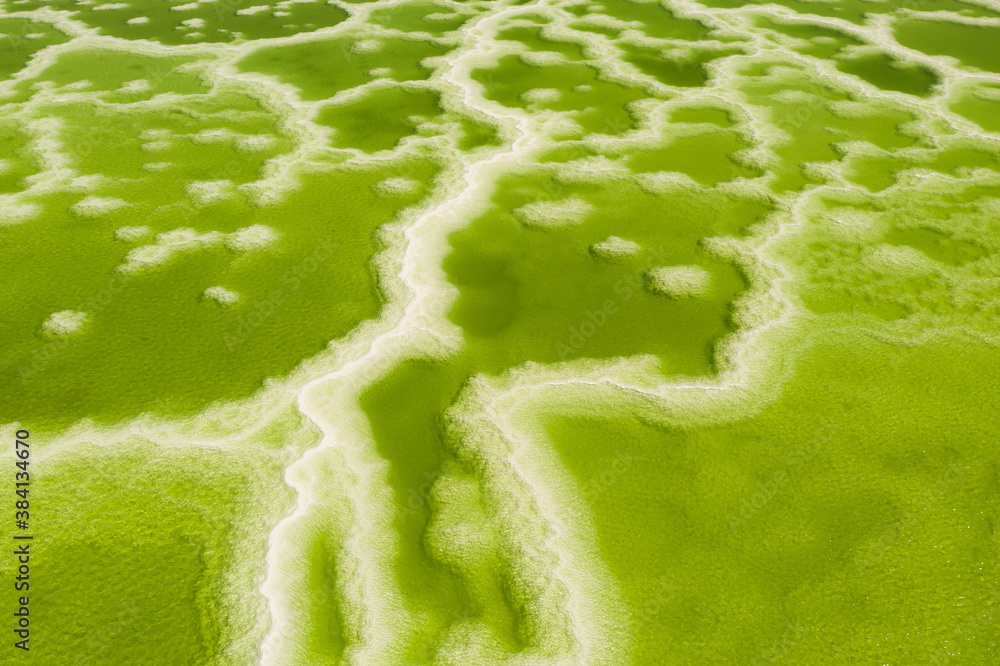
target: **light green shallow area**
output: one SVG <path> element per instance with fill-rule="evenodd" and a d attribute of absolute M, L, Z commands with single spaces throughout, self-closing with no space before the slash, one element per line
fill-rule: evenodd
<path fill-rule="evenodd" d="M 219 639 L 236 637 L 259 601 L 252 589 L 223 605 L 230 579 L 248 574 L 235 569 L 244 557 L 252 560 L 258 576 L 263 544 L 251 535 L 269 520 L 255 500 L 265 488 L 271 496 L 284 490 L 257 476 L 268 471 L 257 460 L 251 465 L 234 455 L 206 455 L 164 460 L 137 442 L 125 441 L 126 454 L 95 453 L 83 464 L 51 465 L 35 485 L 41 514 L 61 516 L 45 521 L 54 538 L 38 543 L 36 554 L 39 573 L 33 584 L 37 624 L 54 628 L 41 635 L 35 648 L 48 663 L 73 662 L 82 653 L 94 663 L 121 661 L 164 664 L 222 662 L 233 647 Z"/>
<path fill-rule="evenodd" d="M 39 663 L 111 664 L 246 663 L 257 650 L 240 639 L 243 632 L 253 629 L 264 600 L 248 583 L 261 577 L 265 544 L 258 535 L 290 501 L 288 490 L 280 482 L 281 459 L 241 452 L 191 451 L 180 455 L 165 453 L 138 437 L 119 441 L 117 449 L 82 442 L 77 448 L 84 456 L 63 457 L 29 465 L 33 475 L 30 494 L 36 538 L 30 542 L 32 570 L 28 588 L 33 626 L 47 628 L 32 635 L 31 653 Z M 5 561 L 2 574 L 13 579 L 15 572 Z M 286 418 L 284 428 L 295 425 Z"/>
<path fill-rule="evenodd" d="M 1000 6 L 963 0 L 810 2 L 506 0 L 0 1 L 0 425 L 31 430 L 32 664 L 395 664 L 994 663 L 1000 582 L 996 466 L 1000 298 Z M 0 664 L 23 657 L 3 646 Z"/>
<path fill-rule="evenodd" d="M 777 402 L 750 419 L 711 428 L 659 428 L 626 415 L 586 418 L 553 417 L 547 426 L 562 459 L 580 484 L 600 536 L 601 550 L 620 583 L 632 610 L 635 663 L 799 663 L 838 662 L 987 663 L 996 659 L 1000 647 L 991 627 L 1000 602 L 996 594 L 1000 547 L 995 528 L 998 495 L 995 411 L 999 392 L 996 351 L 960 337 L 904 347 L 882 343 L 862 334 L 829 336 L 798 359 L 794 377 Z"/>

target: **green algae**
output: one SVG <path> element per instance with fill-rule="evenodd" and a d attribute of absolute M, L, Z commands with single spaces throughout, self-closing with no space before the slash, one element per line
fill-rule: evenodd
<path fill-rule="evenodd" d="M 726 306 L 742 288 L 742 279 L 732 266 L 700 256 L 697 260 L 713 272 L 713 292 L 697 303 L 672 301 L 643 292 L 640 279 L 645 266 L 695 260 L 698 233 L 740 233 L 768 212 L 765 206 L 719 198 L 713 210 L 695 208 L 677 216 L 677 202 L 660 204 L 673 210 L 673 220 L 648 220 L 641 215 L 654 200 L 634 189 L 581 191 L 595 207 L 595 215 L 569 230 L 528 232 L 507 212 L 536 196 L 537 178 L 512 178 L 495 198 L 499 208 L 452 237 L 445 270 L 461 292 L 450 317 L 467 332 L 467 349 L 447 362 L 405 362 L 362 395 L 361 405 L 370 421 L 380 455 L 390 466 L 388 481 L 393 490 L 399 548 L 396 558 L 396 575 L 411 610 L 419 621 L 409 653 L 416 656 L 431 648 L 451 623 L 470 618 L 485 622 L 507 649 L 516 649 L 528 638 L 519 628 L 528 616 L 506 596 L 503 581 L 482 570 L 474 582 L 459 575 L 438 547 L 428 549 L 428 528 L 438 511 L 432 492 L 443 475 L 469 475 L 446 437 L 443 416 L 469 378 L 476 372 L 496 373 L 527 361 L 548 361 L 638 353 L 660 353 L 668 370 L 700 375 L 711 371 L 711 343 L 726 332 Z M 624 264 L 609 265 L 596 260 L 585 251 L 593 239 L 603 238 L 610 228 L 642 242 L 648 249 Z M 602 219 L 601 210 L 616 210 L 613 220 Z M 498 560 L 493 571 L 503 574 L 505 566 Z M 714 214 L 715 226 L 704 226 Z"/>
<path fill-rule="evenodd" d="M 621 20 L 640 24 L 643 32 L 650 37 L 660 39 L 678 39 L 695 41 L 705 38 L 711 30 L 698 20 L 678 17 L 676 14 L 657 2 L 634 2 L 630 0 L 624 0 L 619 2 L 598 2 L 588 5 L 588 11 L 596 11 Z"/>
<path fill-rule="evenodd" d="M 296 370 L 352 372 L 350 395 L 327 395 L 331 404 L 358 399 L 357 425 L 373 440 L 345 441 L 337 423 L 324 424 L 323 453 L 287 467 L 229 440 L 195 455 L 128 439 L 108 453 L 82 449 L 43 461 L 39 504 L 60 536 L 39 550 L 40 663 L 250 663 L 280 644 L 280 663 L 499 663 L 512 659 L 592 663 L 570 647 L 589 638 L 632 653 L 612 663 L 772 662 L 993 660 L 997 645 L 980 624 L 993 610 L 991 423 L 997 311 L 997 152 L 943 108 L 996 132 L 996 90 L 983 78 L 956 82 L 931 62 L 849 34 L 824 16 L 867 28 L 882 14 L 900 44 L 996 73 L 995 27 L 913 16 L 897 2 L 781 2 L 736 12 L 699 13 L 697 4 L 619 1 L 531 7 L 529 0 L 493 3 L 423 2 L 99 3 L 0 2 L 5 11 L 66 10 L 0 20 L 0 75 L 22 79 L 0 90 L 0 196 L 0 243 L 17 255 L 2 270 L 2 418 L 54 438 L 98 424 L 127 425 L 138 413 L 165 427 L 223 400 L 241 408 Z M 471 401 L 489 382 L 531 384 L 534 371 L 573 374 L 650 354 L 661 373 L 642 382 L 756 382 L 730 359 L 734 340 L 788 374 L 758 415 L 729 406 L 716 426 L 659 426 L 649 407 L 582 401 L 587 418 L 547 413 L 543 385 L 529 411 L 546 418 L 552 440 L 527 438 L 516 455 L 556 448 L 556 466 L 529 479 L 522 457 L 478 445 Z M 410 348 L 384 365 L 391 344 L 369 338 L 380 313 L 409 336 L 458 331 L 454 347 L 430 360 Z M 753 348 L 747 322 L 767 327 L 868 328 L 873 334 L 828 334 L 816 347 Z M 294 420 L 260 412 L 259 449 L 298 451 Z M 705 292 L 665 295 L 650 288 L 656 268 L 708 275 Z M 556 620 L 544 617 L 544 603 L 607 566 L 613 583 L 586 589 Z M 390 225 L 480 189 L 493 192 L 485 206 L 463 206 L 404 231 Z M 952 0 L 927 0 L 917 9 L 996 17 L 988 7 Z M 400 596 L 399 616 L 368 615 L 374 589 Z M 332 342 L 358 342 L 329 366 L 316 362 Z M 462 182 L 478 159 L 502 165 L 479 182 Z M 274 500 L 284 482 L 300 493 L 296 512 Z M 593 249 L 611 238 L 639 250 L 611 256 Z M 102 577 L 103 563 L 113 558 L 122 573 L 109 587 Z M 434 243 L 447 244 L 441 265 L 423 265 Z M 160 264 L 141 265 L 171 243 L 182 246 Z M 371 512 L 385 509 L 389 535 L 378 535 Z M 599 553 L 577 573 L 572 549 Z M 422 320 L 396 319 L 415 296 Z M 66 26 L 97 33 L 67 46 Z M 927 337 L 957 327 L 979 340 Z M 597 541 L 565 545 L 592 525 Z M 564 494 L 558 478 L 567 472 L 577 485 Z M 532 513 L 543 503 L 560 527 Z M 705 7 L 742 7 L 748 3 L 711 0 Z M 587 624 L 602 613 L 613 631 Z M 221 441 L 236 425 L 212 425 Z M 767 311 L 764 289 L 783 306 Z M 341 472 L 330 459 L 351 453 Z"/>
<path fill-rule="evenodd" d="M 445 269 L 461 294 L 449 317 L 467 331 L 469 344 L 488 352 L 490 372 L 527 360 L 550 362 L 582 357 L 597 358 L 644 353 L 659 354 L 669 372 L 699 374 L 711 371 L 713 341 L 730 330 L 728 307 L 745 286 L 736 267 L 700 252 L 698 240 L 719 233 L 735 233 L 758 220 L 761 213 L 745 208 L 742 216 L 732 215 L 740 206 L 722 197 L 708 203 L 696 197 L 659 198 L 624 184 L 606 188 L 560 188 L 558 197 L 546 191 L 537 178 L 517 177 L 497 195 L 497 208 L 451 238 L 454 251 L 445 261 Z M 712 291 L 705 300 L 673 301 L 649 293 L 642 288 L 643 273 L 659 265 L 699 264 L 712 274 Z M 593 205 L 593 212 L 573 225 L 548 231 L 528 229 L 510 212 L 530 202 L 574 195 Z M 623 263 L 608 264 L 592 257 L 587 248 L 610 235 L 624 236 L 640 244 L 643 250 Z"/>
<path fill-rule="evenodd" d="M 642 72 L 667 85 L 683 87 L 697 87 L 704 86 L 708 80 L 709 74 L 705 66 L 715 60 L 744 52 L 738 48 L 712 49 L 698 49 L 682 56 L 664 57 L 662 49 L 629 44 L 622 44 L 625 60 L 634 65 Z"/>
<path fill-rule="evenodd" d="M 426 182 L 435 168 L 418 162 L 411 167 L 304 177 L 301 189 L 276 206 L 257 208 L 235 200 L 180 210 L 156 219 L 158 232 L 177 227 L 177 212 L 188 212 L 187 227 L 228 232 L 254 224 L 270 225 L 282 235 L 274 252 L 253 253 L 238 261 L 227 247 L 213 246 L 185 255 L 150 272 L 132 276 L 114 272 L 129 249 L 113 238 L 112 230 L 134 219 L 127 209 L 98 222 L 83 223 L 65 210 L 72 200 L 62 196 L 52 202 L 44 223 L 0 229 L 5 242 L 18 243 L 25 263 L 5 268 L 5 307 L 12 315 L 12 323 L 4 326 L 6 382 L 4 418 L 30 419 L 37 424 L 65 424 L 85 415 L 102 420 L 118 419 L 144 411 L 191 412 L 217 399 L 252 395 L 266 378 L 289 373 L 302 359 L 324 349 L 328 340 L 345 335 L 365 319 L 377 315 L 380 298 L 367 264 L 378 248 L 373 232 L 406 204 L 420 199 L 420 191 L 391 199 L 380 197 L 372 188 L 377 182 L 401 174 Z M 95 314 L 86 334 L 54 342 L 39 336 L 38 328 L 50 313 L 80 307 Z M 200 297 L 206 288 L 220 283 L 240 294 L 240 304 L 229 309 L 214 308 Z M 45 238 L 61 236 L 66 244 L 57 250 Z M 108 403 L 108 392 L 121 392 L 118 400 Z"/>
<path fill-rule="evenodd" d="M 575 30 L 586 32 L 589 32 L 610 37 L 616 37 L 621 33 L 621 29 L 617 27 L 583 21 L 572 24 Z"/>
<path fill-rule="evenodd" d="M 847 160 L 848 164 L 844 174 L 850 181 L 860 184 L 872 192 L 879 192 L 897 183 L 901 172 L 910 169 L 929 169 L 937 173 L 960 177 L 974 170 L 984 168 L 996 171 L 1000 166 L 995 155 L 984 150 L 957 148 L 937 151 L 928 159 L 906 158 L 896 155 L 888 154 L 852 157 Z"/>
<path fill-rule="evenodd" d="M 837 148 L 837 144 L 847 141 L 865 141 L 885 150 L 890 150 L 912 146 L 918 139 L 899 132 L 900 125 L 913 119 L 912 114 L 889 107 L 866 106 L 862 118 L 836 112 L 830 102 L 843 101 L 847 96 L 832 89 L 804 83 L 797 74 L 782 73 L 767 75 L 767 79 L 750 80 L 745 85 L 753 103 L 772 108 L 774 125 L 788 133 L 788 137 L 775 151 L 781 159 L 782 168 L 776 169 L 778 176 L 773 186 L 776 191 L 797 190 L 818 179 L 801 168 L 805 163 L 838 161 L 844 156 Z M 783 93 L 795 90 L 795 97 L 785 98 Z"/>
<path fill-rule="evenodd" d="M 73 166 L 83 174 L 107 175 L 115 180 L 104 185 L 104 193 L 119 196 L 145 208 L 155 219 L 164 216 L 155 213 L 160 207 L 172 205 L 183 212 L 177 219 L 184 220 L 185 187 L 195 181 L 229 181 L 235 184 L 244 184 L 258 180 L 267 161 L 288 151 L 292 142 L 276 130 L 277 118 L 263 110 L 257 101 L 237 93 L 231 92 L 204 96 L 197 102 L 176 106 L 166 113 L 150 109 L 124 110 L 118 105 L 97 106 L 86 103 L 65 103 L 42 107 L 53 117 L 62 120 L 58 136 L 69 147 Z M 260 145 L 242 145 L 247 139 L 261 141 Z"/>
<path fill-rule="evenodd" d="M 532 51 L 552 52 L 559 53 L 571 60 L 580 60 L 584 58 L 583 50 L 578 43 L 544 38 L 543 28 L 531 26 L 516 26 L 499 32 L 497 36 L 499 39 L 519 42 Z"/>
<path fill-rule="evenodd" d="M 116 91 L 128 82 L 140 80 L 149 83 L 148 94 L 174 93 L 185 95 L 209 93 L 210 87 L 200 79 L 196 71 L 184 71 L 182 66 L 199 62 L 197 57 L 155 57 L 133 54 L 127 51 L 102 48 L 81 48 L 62 51 L 56 61 L 30 80 L 23 83 L 23 87 L 35 85 L 40 81 L 51 82 L 58 87 L 84 81 L 88 84 L 82 89 L 89 91 Z"/>
<path fill-rule="evenodd" d="M 671 122 L 682 123 L 709 123 L 724 128 L 730 127 L 733 123 L 728 113 L 722 110 L 706 107 L 683 107 L 672 111 L 670 116 Z"/>
<path fill-rule="evenodd" d="M 847 179 L 864 187 L 871 192 L 879 192 L 896 184 L 899 172 L 905 169 L 915 166 L 914 162 L 892 155 L 879 155 L 861 158 L 850 159 L 844 174 Z"/>
<path fill-rule="evenodd" d="M 54 0 L 50 2 L 27 0 L 17 4 L 17 10 L 28 10 L 50 7 L 73 12 L 73 18 L 99 30 L 101 34 L 129 40 L 152 40 L 167 45 L 179 45 L 208 42 L 224 42 L 282 37 L 336 25 L 348 17 L 344 10 L 323 0 L 290 3 L 279 9 L 278 3 L 272 0 L 254 6 L 264 7 L 265 11 L 245 12 L 251 3 L 237 2 L 184 3 L 150 3 L 140 0 L 118 3 L 84 3 L 73 0 Z"/>
<path fill-rule="evenodd" d="M 402 138 L 413 133 L 418 124 L 441 114 L 439 103 L 440 97 L 435 91 L 391 88 L 374 91 L 369 95 L 335 106 L 325 108 L 319 115 L 316 122 L 336 128 L 332 144 L 341 148 L 355 148 L 369 152 L 393 149 Z"/>
<path fill-rule="evenodd" d="M 986 87 L 983 92 L 991 93 L 991 97 L 983 97 L 973 93 L 965 93 L 952 105 L 952 109 L 956 112 L 978 124 L 985 130 L 993 132 L 1000 131 L 1000 100 L 997 96 L 998 87 Z"/>
<path fill-rule="evenodd" d="M 931 55 L 946 55 L 955 58 L 964 65 L 993 72 L 1000 72 L 1000 42 L 997 38 L 999 30 L 995 27 L 944 21 L 936 21 L 916 19 L 905 19 L 894 23 L 894 34 L 899 43 Z"/>
<path fill-rule="evenodd" d="M 800 53 L 824 59 L 829 58 L 847 46 L 860 46 L 863 42 L 850 34 L 821 25 L 799 21 L 792 23 L 777 22 L 765 17 L 759 17 L 756 24 L 768 30 L 774 31 L 801 41 L 793 46 L 794 50 Z"/>
<path fill-rule="evenodd" d="M 712 132 L 677 139 L 660 150 L 636 154 L 628 160 L 629 168 L 636 173 L 644 173 L 653 171 L 684 172 L 701 185 L 708 187 L 739 177 L 753 177 L 762 175 L 763 171 L 741 166 L 732 160 L 731 156 L 738 151 L 750 147 L 733 134 L 724 132 Z"/>
<path fill-rule="evenodd" d="M 987 253 L 980 245 L 966 241 L 957 240 L 948 235 L 933 229 L 924 228 L 898 229 L 892 230 L 885 238 L 886 242 L 895 245 L 905 245 L 919 250 L 934 260 L 954 266 L 960 265 L 983 257 Z"/>
<path fill-rule="evenodd" d="M 845 0 L 837 3 L 819 2 L 808 0 L 784 0 L 775 3 L 800 15 L 842 19 L 855 24 L 865 24 L 871 15 L 896 13 L 899 8 L 899 3 L 891 2 L 870 2 L 866 0 Z M 978 4 L 956 0 L 921 0 L 918 10 L 927 12 L 940 11 L 950 11 L 970 17 L 989 17 L 996 16 L 997 12 Z M 746 3 L 741 0 L 708 0 L 702 4 L 711 7 L 736 8 L 746 4 L 770 4 L 764 0 L 755 0 L 751 3 Z"/>
<path fill-rule="evenodd" d="M 419 64 L 423 59 L 444 54 L 447 48 L 428 41 L 387 38 L 375 40 L 377 48 L 373 50 L 361 50 L 351 47 L 359 40 L 351 38 L 329 38 L 295 43 L 285 46 L 266 47 L 258 49 L 237 64 L 244 71 L 268 74 L 299 89 L 302 99 L 311 101 L 328 99 L 337 93 L 374 80 L 373 69 L 388 67 L 392 79 L 397 81 L 426 80 L 432 72 Z M 393 57 L 387 63 L 384 51 L 392 51 Z"/>
<path fill-rule="evenodd" d="M 934 85 L 938 83 L 938 77 L 928 69 L 915 65 L 904 65 L 884 54 L 848 60 L 837 61 L 838 68 L 846 73 L 853 74 L 884 90 L 894 90 L 913 95 L 925 97 L 931 94 Z"/>
<path fill-rule="evenodd" d="M 373 23 L 389 29 L 399 30 L 403 32 L 421 32 L 438 35 L 459 29 L 470 17 L 463 15 L 449 15 L 448 8 L 429 2 L 415 2 L 384 9 L 375 10 L 370 15 L 369 20 Z"/>
<path fill-rule="evenodd" d="M 21 184 L 24 178 L 38 172 L 39 165 L 37 159 L 28 152 L 29 142 L 25 126 L 14 121 L 0 122 L 0 140 L 2 147 L 0 151 L 0 192 L 13 193 L 21 190 Z"/>
<path fill-rule="evenodd" d="M 598 71 L 584 64 L 570 63 L 541 67 L 529 65 L 520 57 L 511 55 L 502 57 L 495 68 L 475 70 L 472 77 L 486 88 L 486 97 L 510 108 L 535 108 L 569 113 L 581 128 L 581 134 L 619 134 L 635 127 L 635 118 L 627 105 L 646 96 L 640 89 L 626 87 L 601 79 Z M 556 89 L 561 91 L 556 100 L 527 101 L 523 95 L 537 89 Z"/>
<path fill-rule="evenodd" d="M 17 18 L 0 18 L 0 43 L 3 47 L 0 51 L 0 77 L 7 78 L 22 70 L 28 63 L 33 55 L 47 47 L 64 42 L 69 38 L 48 24 Z"/>
<path fill-rule="evenodd" d="M 309 572 L 307 596 L 309 604 L 305 622 L 309 629 L 306 655 L 309 660 L 340 660 L 348 643 L 339 606 L 336 602 L 338 592 L 336 566 L 338 545 L 323 531 L 318 530 L 312 537 L 313 543 L 307 553 L 307 565 Z"/>
<path fill-rule="evenodd" d="M 180 459 L 164 455 L 145 442 L 130 440 L 119 451 L 88 448 L 87 456 L 69 456 L 32 464 L 32 506 L 46 538 L 31 542 L 33 568 L 30 589 L 32 620 L 47 629 L 32 636 L 31 649 L 43 663 L 106 663 L 110 661 L 162 664 L 252 659 L 254 654 L 234 652 L 238 634 L 262 602 L 251 589 L 231 590 L 232 581 L 241 580 L 248 557 L 256 560 L 250 568 L 259 575 L 264 545 L 249 538 L 265 514 L 252 501 L 253 494 L 275 496 L 277 476 L 264 481 L 265 464 L 258 460 L 251 464 L 239 455 L 215 453 L 188 454 Z M 274 473 L 281 467 L 272 463 Z"/>
<path fill-rule="evenodd" d="M 485 621 L 506 648 L 513 650 L 524 642 L 518 631 L 518 613 L 505 594 L 502 578 L 496 577 L 500 563 L 493 560 L 479 580 L 466 580 L 449 561 L 443 561 L 428 549 L 426 532 L 433 516 L 435 505 L 432 489 L 442 474 L 462 469 L 445 443 L 442 421 L 444 411 L 454 401 L 460 387 L 469 374 L 469 359 L 462 358 L 450 363 L 413 362 L 402 365 L 362 395 L 361 404 L 371 422 L 380 455 L 390 464 L 389 483 L 394 493 L 397 532 L 400 544 L 396 558 L 396 576 L 408 606 L 418 619 L 418 625 L 407 651 L 409 660 L 419 663 L 431 658 L 443 632 L 455 623 L 470 619 Z"/>
<path fill-rule="evenodd" d="M 904 652 L 912 661 L 927 661 L 959 649 L 964 659 L 989 660 L 997 648 L 995 636 L 966 626 L 975 618 L 993 612 L 996 601 L 990 572 L 999 558 L 990 536 L 996 486 L 992 478 L 994 429 L 988 414 L 997 391 L 994 351 L 956 338 L 909 348 L 841 335 L 806 353 L 780 399 L 757 416 L 727 426 L 664 430 L 628 417 L 552 418 L 548 429 L 563 461 L 580 483 L 600 536 L 600 547 L 631 606 L 635 640 L 633 663 L 678 663 L 731 660 L 762 664 L 779 659 L 800 663 L 833 658 L 887 661 Z"/>

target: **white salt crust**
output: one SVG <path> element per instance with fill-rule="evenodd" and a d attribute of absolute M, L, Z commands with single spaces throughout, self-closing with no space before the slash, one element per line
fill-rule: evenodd
<path fill-rule="evenodd" d="M 513 211 L 514 216 L 526 227 L 541 229 L 556 229 L 562 227 L 579 225 L 593 212 L 594 208 L 591 204 L 580 198 L 572 197 L 567 199 L 548 201 L 537 201 L 521 206 Z"/>
<path fill-rule="evenodd" d="M 695 265 L 686 265 L 684 266 L 664 266 L 655 268 L 648 271 L 645 276 L 645 287 L 653 293 L 673 298 L 679 298 L 703 296 L 708 292 L 711 282 L 711 276 L 705 269 Z"/>
<path fill-rule="evenodd" d="M 229 306 L 238 302 L 241 299 L 238 293 L 221 286 L 214 286 L 205 290 L 203 294 L 204 298 L 223 306 Z"/>
<path fill-rule="evenodd" d="M 590 246 L 590 253 L 596 257 L 609 260 L 618 259 L 629 257 L 639 253 L 642 249 L 640 245 L 634 241 L 615 236 L 610 236 L 603 240 Z"/>
<path fill-rule="evenodd" d="M 46 336 L 59 338 L 69 336 L 79 332 L 87 322 L 89 318 L 87 314 L 83 312 L 70 310 L 66 310 L 54 313 L 48 317 L 42 325 L 42 331 Z"/>

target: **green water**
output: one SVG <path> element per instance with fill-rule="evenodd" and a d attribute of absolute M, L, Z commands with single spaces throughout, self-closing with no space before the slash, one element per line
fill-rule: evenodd
<path fill-rule="evenodd" d="M 403 89 L 390 89 L 379 91 L 367 97 L 341 105 L 325 109 L 316 120 L 321 124 L 330 126 L 336 129 L 332 144 L 341 148 L 355 148 L 369 152 L 393 149 L 402 138 L 413 133 L 416 125 L 441 113 L 438 103 L 439 96 L 431 91 L 410 91 Z"/>
<path fill-rule="evenodd" d="M 374 68 L 387 67 L 392 78 L 397 81 L 424 80 L 430 76 L 430 70 L 419 65 L 423 59 L 443 54 L 447 49 L 430 42 L 389 38 L 378 40 L 378 49 L 370 51 L 351 50 L 352 44 L 359 40 L 351 38 L 331 38 L 299 42 L 285 47 L 263 47 L 254 51 L 238 63 L 242 71 L 257 72 L 276 77 L 280 81 L 297 87 L 303 100 L 313 101 L 327 99 L 339 92 L 367 83 L 375 78 L 371 73 Z M 393 59 L 387 63 L 383 51 L 393 52 Z"/>
<path fill-rule="evenodd" d="M 5 419 L 30 419 L 37 427 L 61 425 L 85 416 L 111 421 L 149 410 L 172 412 L 196 410 L 213 400 L 251 395 L 266 377 L 288 373 L 303 357 L 321 351 L 331 337 L 339 337 L 378 312 L 379 294 L 365 266 L 378 247 L 373 231 L 419 193 L 385 201 L 370 188 L 399 169 L 316 177 L 277 207 L 257 209 L 244 203 L 215 204 L 191 212 L 188 226 L 232 231 L 253 224 L 267 224 L 283 234 L 275 251 L 239 257 L 226 247 L 210 247 L 183 255 L 152 272 L 128 275 L 113 272 L 130 247 L 113 238 L 113 228 L 128 224 L 133 214 L 124 210 L 105 222 L 82 224 L 69 213 L 47 215 L 44 226 L 6 228 L 1 232 L 5 242 L 19 246 L 22 264 L 5 268 L 7 322 L 3 355 L 11 376 L 5 387 Z M 36 332 L 49 313 L 81 306 L 98 311 L 88 337 L 66 342 L 47 340 Z M 219 309 L 200 297 L 205 289 L 218 283 L 241 294 L 239 305 Z M 164 213 L 153 233 L 175 227 L 175 216 Z M 418 165 L 406 175 L 430 177 L 432 165 Z M 59 235 L 67 245 L 57 251 L 45 239 Z M 65 207 L 73 200 L 62 196 L 51 204 Z M 29 289 L 35 296 L 30 301 L 17 297 Z M 320 305 L 335 302 L 335 309 Z"/>
<path fill-rule="evenodd" d="M 761 18 L 757 24 L 761 27 L 798 40 L 793 47 L 797 52 L 823 59 L 829 58 L 847 46 L 855 46 L 864 42 L 849 34 L 813 23 L 807 23 L 799 21 L 792 23 L 776 22 L 766 18 Z"/>
<path fill-rule="evenodd" d="M 236 600 L 227 596 L 228 577 L 246 575 L 246 564 L 258 576 L 264 545 L 251 536 L 269 520 L 251 497 L 281 498 L 280 465 L 231 453 L 176 456 L 159 454 L 153 446 L 133 439 L 122 442 L 123 452 L 89 449 L 87 457 L 73 461 L 48 461 L 35 479 L 30 496 L 48 534 L 32 543 L 35 571 L 29 587 L 33 621 L 48 629 L 32 639 L 32 651 L 46 663 L 107 663 L 117 661 L 156 664 L 221 662 L 247 659 L 219 640 L 251 621 L 262 600 L 252 594 Z M 279 510 L 287 496 L 273 507 Z"/>
<path fill-rule="evenodd" d="M 554 52 L 559 53 L 572 60 L 579 60 L 583 58 L 583 51 L 577 43 L 554 40 L 545 38 L 542 28 L 525 26 L 515 26 L 499 33 L 498 38 L 522 43 L 526 49 L 533 51 Z"/>
<path fill-rule="evenodd" d="M 1000 50 L 995 38 L 995 30 L 975 25 L 913 19 L 901 21 L 897 24 L 895 30 L 897 38 L 902 45 L 919 50 L 932 55 L 945 55 L 958 59 L 963 65 L 993 72 L 1000 71 L 997 64 Z"/>
<path fill-rule="evenodd" d="M 708 36 L 710 29 L 697 20 L 679 17 L 656 3 L 648 2 L 631 2 L 626 0 L 621 2 L 600 2 L 587 6 L 589 10 L 624 21 L 640 23 L 643 32 L 650 37 L 658 39 L 673 39 L 698 40 Z"/>
<path fill-rule="evenodd" d="M 762 175 L 760 171 L 741 167 L 730 158 L 734 152 L 750 147 L 731 134 L 723 132 L 712 132 L 678 139 L 660 150 L 647 153 L 640 153 L 629 160 L 629 166 L 636 173 L 663 171 L 685 173 L 702 186 L 710 187 L 722 182 L 729 181 L 739 176 L 751 176 Z"/>
<path fill-rule="evenodd" d="M 927 96 L 930 92 L 933 85 L 937 83 L 937 78 L 930 70 L 917 66 L 904 66 L 885 55 L 877 56 L 843 62 L 838 64 L 839 68 L 843 71 L 855 75 L 884 90 L 894 90 L 918 96 Z"/>
<path fill-rule="evenodd" d="M 628 417 L 552 418 L 548 427 L 561 458 L 584 489 L 600 536 L 601 550 L 633 610 L 634 663 L 812 663 L 829 660 L 874 663 L 902 658 L 916 664 L 958 653 L 967 662 L 992 661 L 998 648 L 996 637 L 975 623 L 995 613 L 995 572 L 1000 554 L 992 537 L 997 487 L 994 478 L 996 428 L 989 416 L 998 393 L 995 352 L 958 338 L 914 348 L 902 348 L 846 335 L 818 345 L 800 359 L 796 375 L 778 402 L 757 416 L 723 428 L 661 429 Z"/>
<path fill-rule="evenodd" d="M 992 97 L 983 98 L 973 94 L 968 94 L 961 97 L 953 106 L 956 112 L 978 124 L 988 131 L 997 131 L 1000 127 L 1000 101 L 996 97 L 997 88 L 987 88 L 986 90 L 993 93 Z"/>
<path fill-rule="evenodd" d="M 129 40 L 152 40 L 167 45 L 179 45 L 230 41 L 240 38 L 253 40 L 282 37 L 336 25 L 348 17 L 346 12 L 321 0 L 295 3 L 284 9 L 285 15 L 274 15 L 279 3 L 272 1 L 260 6 L 266 7 L 269 11 L 246 13 L 240 12 L 250 6 L 241 2 L 200 4 L 180 11 L 174 9 L 184 3 L 149 3 L 138 0 L 120 3 L 99 3 L 95 6 L 78 3 L 74 0 L 57 0 L 50 2 L 26 1 L 12 5 L 9 10 L 20 11 L 49 7 L 71 12 L 74 20 L 96 29 L 102 34 Z M 199 26 L 187 26 L 183 23 L 192 19 L 200 21 Z M 128 21 L 137 17 L 146 17 L 148 21 L 137 23 Z"/>
<path fill-rule="evenodd" d="M 458 29 L 466 22 L 467 16 L 461 14 L 455 15 L 450 15 L 439 6 L 433 3 L 414 2 L 401 6 L 375 10 L 370 16 L 371 22 L 389 29 L 399 30 L 405 32 L 423 32 L 437 35 Z"/>
<path fill-rule="evenodd" d="M 17 429 L 31 430 L 32 661 L 41 664 L 535 664 L 990 663 L 996 662 L 995 413 L 1000 286 L 999 11 L 971 2 L 635 2 L 624 0 L 141 2 L 0 0 L 0 392 L 0 422 L 12 452 Z M 22 652 L 5 644 L 0 663 L 20 663 Z M 5 558 L 0 573 L 9 582 L 17 563 Z"/>
<path fill-rule="evenodd" d="M 708 108 L 681 108 L 671 114 L 671 121 L 678 123 L 711 123 L 724 128 L 733 125 L 732 121 L 728 113 L 716 109 Z"/>
<path fill-rule="evenodd" d="M 536 67 L 526 63 L 519 56 L 507 55 L 497 63 L 497 67 L 473 72 L 473 79 L 485 86 L 487 98 L 507 107 L 526 107 L 526 102 L 522 96 L 530 90 L 555 88 L 561 91 L 558 99 L 551 101 L 527 102 L 528 106 L 547 110 L 568 112 L 584 133 L 618 134 L 634 127 L 634 118 L 627 108 L 628 104 L 644 97 L 641 91 L 602 80 L 594 69 L 582 64 L 564 64 L 542 67 Z"/>

